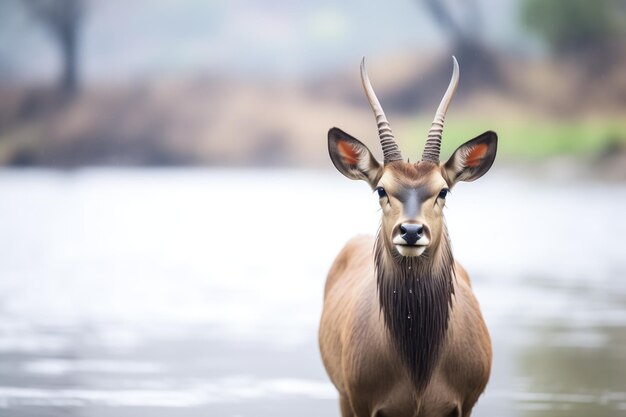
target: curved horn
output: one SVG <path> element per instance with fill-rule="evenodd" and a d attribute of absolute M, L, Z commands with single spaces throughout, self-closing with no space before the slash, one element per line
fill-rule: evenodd
<path fill-rule="evenodd" d="M 457 87 L 459 79 L 459 67 L 456 59 L 453 55 L 453 72 L 451 80 L 438 108 L 430 129 L 422 157 L 422 161 L 429 161 L 439 165 L 439 159 L 444 122 L 446 113 Z"/>
<path fill-rule="evenodd" d="M 403 160 L 398 146 L 395 140 L 391 129 L 386 117 L 378 100 L 371 84 L 365 68 L 365 58 L 363 58 L 360 67 L 362 84 L 371 107 L 376 117 L 378 128 L 379 136 L 383 152 L 384 159 L 384 163 L 386 163 L 398 160 Z"/>

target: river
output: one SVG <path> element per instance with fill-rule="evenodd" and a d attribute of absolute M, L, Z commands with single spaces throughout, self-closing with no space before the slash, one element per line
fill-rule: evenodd
<path fill-rule="evenodd" d="M 380 215 L 376 198 L 364 183 L 351 182 L 335 172 L 275 170 L 172 170 L 93 169 L 68 172 L 0 170 L 0 415 L 14 416 L 306 416 L 338 416 L 337 396 L 320 363 L 316 338 L 325 275 L 336 253 L 353 234 L 376 232 Z M 473 412 L 477 416 L 519 417 L 560 416 L 613 416 L 626 413 L 626 185 L 591 182 L 568 182 L 525 178 L 522 174 L 495 170 L 476 182 L 458 185 L 449 196 L 445 211 L 455 255 L 469 272 L 494 343 L 494 363 L 490 383 Z"/>

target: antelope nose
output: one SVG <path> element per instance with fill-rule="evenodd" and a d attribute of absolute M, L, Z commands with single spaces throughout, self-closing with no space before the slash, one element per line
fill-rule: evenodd
<path fill-rule="evenodd" d="M 406 241 L 408 245 L 414 245 L 423 235 L 424 230 L 423 225 L 411 223 L 402 223 L 400 226 L 401 237 Z"/>

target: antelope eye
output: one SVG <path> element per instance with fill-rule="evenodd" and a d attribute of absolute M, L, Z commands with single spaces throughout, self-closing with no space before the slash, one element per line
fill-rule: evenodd
<path fill-rule="evenodd" d="M 445 189 L 444 187 L 439 193 L 438 198 L 445 199 L 449 192 L 449 189 Z"/>
<path fill-rule="evenodd" d="M 387 196 L 387 194 L 383 187 L 378 187 L 377 186 L 376 191 L 378 194 L 379 198 L 382 198 Z"/>

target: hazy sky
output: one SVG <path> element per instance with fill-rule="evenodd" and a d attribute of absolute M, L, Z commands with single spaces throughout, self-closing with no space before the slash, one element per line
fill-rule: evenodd
<path fill-rule="evenodd" d="M 403 51 L 438 47 L 446 43 L 445 34 L 439 30 L 418 0 L 396 0 L 369 2 L 358 0 L 331 1 L 249 0 L 91 0 L 82 32 L 81 52 L 83 77 L 88 79 L 135 78 L 166 73 L 214 71 L 275 76 L 299 76 L 326 71 L 359 61 L 360 57 L 378 55 L 385 51 Z M 58 54 L 47 33 L 22 10 L 18 0 L 3 0 L 4 4 L 0 24 L 0 77 L 7 79 L 49 78 L 57 74 Z M 484 37 L 495 44 L 519 48 L 527 42 L 521 36 L 514 10 L 518 0 L 481 0 L 485 18 Z M 461 0 L 448 0 L 453 3 Z"/>

